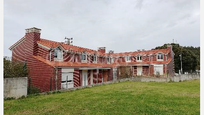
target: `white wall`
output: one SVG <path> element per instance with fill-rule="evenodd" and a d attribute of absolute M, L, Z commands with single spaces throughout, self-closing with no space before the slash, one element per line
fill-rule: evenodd
<path fill-rule="evenodd" d="M 20 77 L 18 78 L 4 78 L 4 98 L 10 98 L 8 97 L 18 98 L 23 96 L 27 96 L 27 93 L 28 81 L 27 77 Z"/>

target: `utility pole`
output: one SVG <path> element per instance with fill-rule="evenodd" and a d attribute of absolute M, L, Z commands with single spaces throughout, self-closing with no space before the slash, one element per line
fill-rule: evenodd
<path fill-rule="evenodd" d="M 178 55 L 180 56 L 181 66 L 181 75 L 183 73 L 182 66 L 182 54 Z"/>

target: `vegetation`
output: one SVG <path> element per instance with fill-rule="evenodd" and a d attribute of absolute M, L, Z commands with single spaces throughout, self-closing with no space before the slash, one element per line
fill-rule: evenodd
<path fill-rule="evenodd" d="M 185 47 L 181 46 L 178 44 L 172 43 L 173 48 L 172 48 L 174 53 L 175 53 L 174 57 L 175 71 L 177 73 L 179 73 L 179 71 L 181 68 L 181 60 L 179 55 L 183 54 L 182 55 L 182 64 L 183 72 L 187 72 L 192 73 L 190 72 L 195 72 L 195 70 L 200 70 L 200 47 Z M 167 44 L 163 44 L 165 45 L 154 48 L 156 49 L 162 49 L 167 48 Z"/>
<path fill-rule="evenodd" d="M 39 89 L 36 87 L 30 84 L 29 85 L 27 90 L 28 94 L 36 94 L 41 92 L 40 89 Z"/>
<path fill-rule="evenodd" d="M 28 73 L 28 71 L 26 66 L 27 65 L 21 62 L 16 62 L 15 60 L 15 62 L 8 60 L 5 56 L 4 58 L 4 78 L 8 78 L 21 77 L 27 77 Z"/>
<path fill-rule="evenodd" d="M 195 80 L 191 81 L 188 81 L 176 83 L 174 82 L 167 83 L 149 82 L 131 82 L 131 81 L 114 84 L 105 85 L 82 89 L 69 92 L 65 92 L 46 95 L 30 96 L 26 98 L 15 100 L 4 100 L 4 115 L 11 114 L 21 115 L 24 114 L 50 114 L 57 115 L 55 114 L 86 115 L 90 114 L 105 115 L 103 114 L 112 115 L 118 115 L 124 114 L 128 115 L 133 114 L 142 114 L 155 115 L 153 114 L 168 115 L 170 114 L 175 115 L 181 114 L 188 115 L 200 115 L 200 80 Z"/>

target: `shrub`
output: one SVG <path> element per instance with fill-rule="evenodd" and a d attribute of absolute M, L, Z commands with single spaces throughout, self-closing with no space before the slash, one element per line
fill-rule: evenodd
<path fill-rule="evenodd" d="M 160 77 L 160 72 L 157 71 L 156 73 L 156 77 Z"/>
<path fill-rule="evenodd" d="M 4 78 L 8 78 L 23 77 L 27 77 L 28 73 L 27 66 L 26 68 L 26 63 L 20 62 L 14 61 L 16 62 L 8 60 L 5 58 L 4 59 Z"/>
<path fill-rule="evenodd" d="M 28 88 L 28 94 L 36 94 L 40 93 L 40 89 L 39 89 L 36 87 L 32 85 L 31 84 Z"/>

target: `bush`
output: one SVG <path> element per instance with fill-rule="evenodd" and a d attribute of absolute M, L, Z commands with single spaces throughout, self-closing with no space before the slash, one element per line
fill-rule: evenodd
<path fill-rule="evenodd" d="M 27 66 L 26 68 L 26 63 L 19 62 L 15 61 L 15 62 L 8 60 L 5 58 L 4 59 L 4 78 L 8 78 L 23 77 L 27 77 L 28 73 Z"/>
<path fill-rule="evenodd" d="M 28 88 L 28 94 L 36 94 L 40 93 L 40 89 L 39 89 L 36 87 L 32 85 L 31 84 Z"/>

